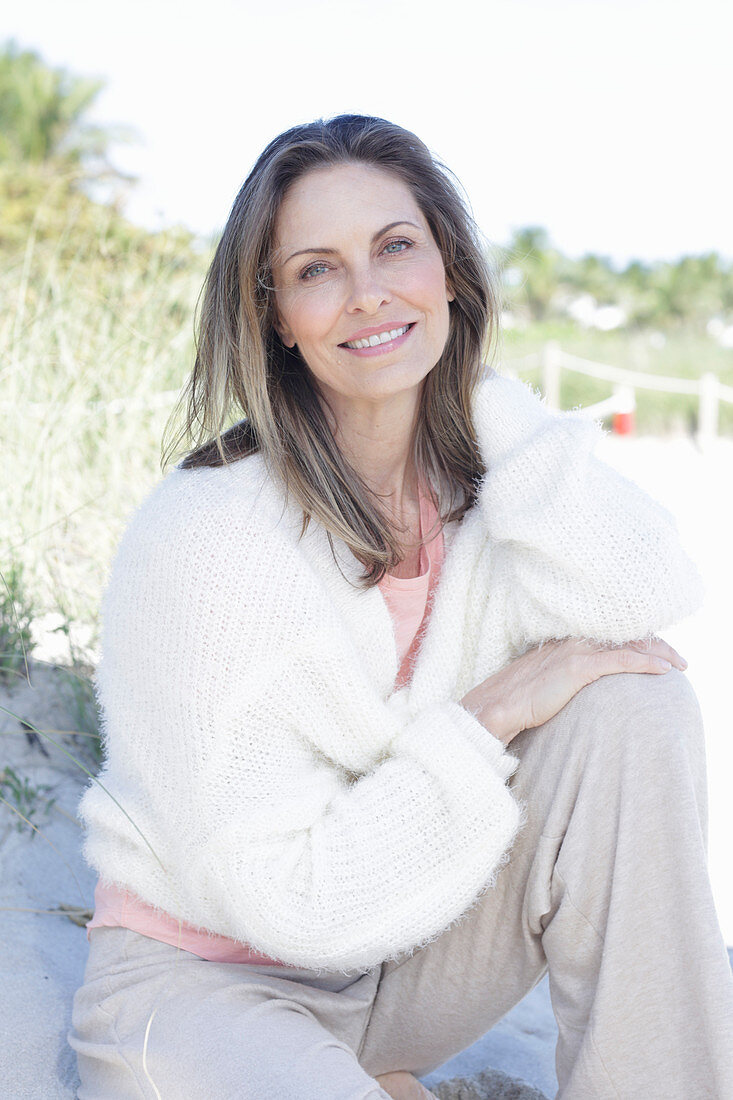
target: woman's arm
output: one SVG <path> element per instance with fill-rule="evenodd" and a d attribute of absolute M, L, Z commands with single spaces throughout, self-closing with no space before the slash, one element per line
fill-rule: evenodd
<path fill-rule="evenodd" d="M 495 376 L 481 387 L 475 410 L 477 431 L 488 471 L 480 492 L 480 508 L 503 565 L 511 571 L 509 615 L 514 633 L 530 633 L 535 639 L 574 636 L 615 643 L 648 637 L 698 609 L 704 595 L 699 573 L 681 546 L 674 519 L 669 512 L 638 487 L 592 454 L 602 432 L 597 424 L 570 413 L 551 414 L 525 384 Z"/>
<path fill-rule="evenodd" d="M 217 930 L 253 943 L 258 949 L 297 966 L 338 968 L 369 967 L 431 940 L 458 918 L 491 881 L 519 825 L 519 810 L 504 782 L 517 764 L 470 714 L 454 702 L 428 709 L 400 728 L 378 763 L 366 774 L 352 777 L 315 752 L 302 721 L 296 726 L 288 715 L 270 710 L 267 722 L 246 709 L 221 758 L 190 794 L 188 836 L 199 817 L 202 836 L 178 871 L 191 898 L 216 898 Z M 221 804 L 222 771 L 235 801 Z M 272 750 L 272 742 L 292 741 L 282 753 Z M 248 748 L 244 758 L 236 745 L 241 736 Z M 305 712 L 312 711 L 313 701 L 303 698 Z M 385 727 L 395 720 L 384 714 Z"/>

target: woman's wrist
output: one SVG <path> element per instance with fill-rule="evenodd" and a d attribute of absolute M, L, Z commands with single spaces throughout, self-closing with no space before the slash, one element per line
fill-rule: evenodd
<path fill-rule="evenodd" d="M 505 745 L 509 744 L 518 731 L 512 728 L 511 718 L 501 700 L 493 696 L 484 682 L 465 695 L 460 702 L 463 707 L 476 718 L 485 729 Z"/>

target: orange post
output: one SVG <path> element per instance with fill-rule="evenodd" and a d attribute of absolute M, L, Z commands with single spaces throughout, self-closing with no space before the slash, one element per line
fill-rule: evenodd
<path fill-rule="evenodd" d="M 614 434 L 623 435 L 628 435 L 633 434 L 635 427 L 635 414 L 633 410 L 629 412 L 618 412 L 613 414 L 612 421 L 612 429 Z"/>
<path fill-rule="evenodd" d="M 614 434 L 623 435 L 630 435 L 634 433 L 635 427 L 635 415 L 636 403 L 634 390 L 627 386 L 616 386 L 614 394 L 617 400 L 616 409 L 612 417 L 612 430 Z"/>

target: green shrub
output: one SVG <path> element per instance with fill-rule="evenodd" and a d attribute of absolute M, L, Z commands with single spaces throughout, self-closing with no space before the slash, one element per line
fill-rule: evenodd
<path fill-rule="evenodd" d="M 35 829 L 27 824 L 38 810 L 38 800 L 44 796 L 52 788 L 44 783 L 36 787 L 32 786 L 27 776 L 19 775 L 11 766 L 6 766 L 0 773 L 0 798 L 4 799 L 10 804 L 6 811 L 15 817 L 14 824 L 15 831 L 22 832 L 26 827 L 30 829 L 31 837 L 35 837 Z M 45 799 L 45 812 L 47 816 L 56 799 Z"/>
<path fill-rule="evenodd" d="M 0 682 L 7 684 L 24 672 L 28 658 L 34 645 L 31 635 L 32 611 L 23 581 L 22 567 L 14 562 L 7 571 L 1 575 L 0 594 Z"/>
<path fill-rule="evenodd" d="M 73 726 L 73 739 L 82 741 L 85 754 L 98 771 L 102 762 L 102 746 L 100 714 L 93 683 L 93 670 L 88 666 L 80 662 L 75 662 L 71 668 L 58 667 L 58 671 L 62 677 L 64 695 L 69 703 Z"/>

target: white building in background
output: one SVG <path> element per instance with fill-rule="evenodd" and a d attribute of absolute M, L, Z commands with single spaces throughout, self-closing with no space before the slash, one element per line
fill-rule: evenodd
<path fill-rule="evenodd" d="M 583 327 L 599 329 L 603 331 L 609 331 L 620 327 L 625 324 L 628 318 L 626 311 L 618 305 L 606 304 L 600 306 L 592 295 L 586 293 L 567 301 L 565 308 L 567 314 Z"/>
<path fill-rule="evenodd" d="M 713 317 L 708 322 L 706 328 L 709 335 L 721 346 L 727 348 L 733 348 L 733 324 L 719 317 Z"/>

